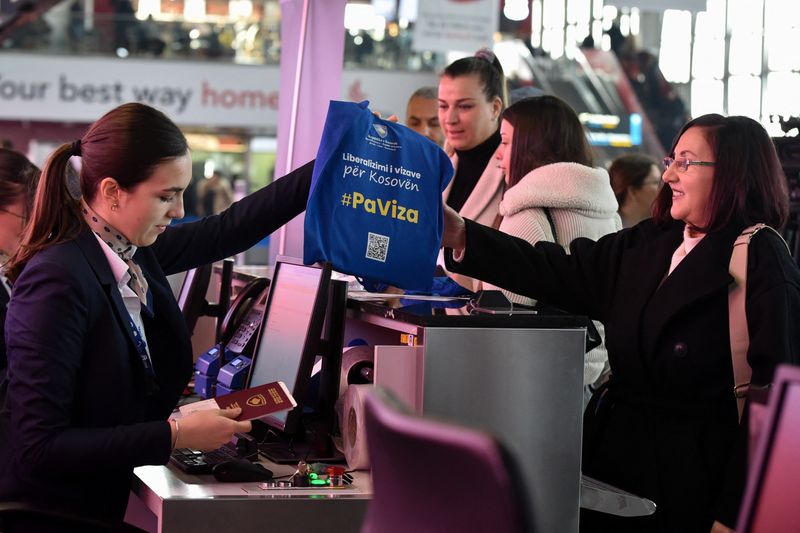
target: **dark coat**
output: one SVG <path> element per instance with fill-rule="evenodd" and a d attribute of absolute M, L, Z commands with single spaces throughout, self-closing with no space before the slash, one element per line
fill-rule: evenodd
<path fill-rule="evenodd" d="M 569 255 L 559 246 L 542 242 L 535 246 L 467 220 L 466 255 L 460 264 L 447 253 L 447 268 L 604 322 L 612 379 L 601 406 L 594 399 L 585 412 L 583 472 L 657 502 L 657 514 L 647 519 L 625 520 L 599 525 L 595 530 L 670 531 L 709 531 L 714 519 L 734 527 L 745 476 L 746 419 L 740 428 L 734 396 L 727 307 L 728 288 L 732 278 L 727 271 L 734 241 L 743 227 L 735 226 L 707 235 L 665 280 L 672 256 L 683 239 L 683 223 L 676 222 L 660 227 L 648 220 L 634 227 L 605 237 L 596 242 L 584 238 L 573 241 Z M 749 360 L 753 384 L 769 384 L 777 363 L 798 361 L 800 349 L 800 273 L 781 240 L 770 231 L 758 233 L 749 246 L 746 310 L 750 335 Z M 582 515 L 582 530 L 591 530 L 595 520 L 609 516 Z"/>
<path fill-rule="evenodd" d="M 240 253 L 303 211 L 308 195 L 313 164 L 309 164 L 239 202 L 220 215 L 169 227 L 152 246 L 138 249 L 134 257 L 149 282 L 155 318 L 142 317 L 157 382 L 157 392 L 147 396 L 144 369 L 127 323 L 129 318 L 108 261 L 96 237 L 87 228 L 74 239 L 48 248 L 33 257 L 16 281 L 6 323 L 9 367 L 7 405 L 0 418 L 0 500 L 22 499 L 46 507 L 62 507 L 90 515 L 121 520 L 125 510 L 134 466 L 167 463 L 171 446 L 170 428 L 166 420 L 193 372 L 190 336 L 165 276 Z"/>
<path fill-rule="evenodd" d="M 10 299 L 10 295 L 4 286 L 0 283 L 0 411 L 2 411 L 4 405 L 5 397 L 6 379 L 5 381 L 7 361 L 6 354 L 4 324 L 7 311 L 7 306 Z"/>
<path fill-rule="evenodd" d="M 0 283 L 0 381 L 1 383 L 5 374 L 5 368 L 7 364 L 6 358 L 5 337 L 4 331 L 2 325 L 4 324 L 8 303 L 10 299 L 10 296 L 4 285 Z"/>

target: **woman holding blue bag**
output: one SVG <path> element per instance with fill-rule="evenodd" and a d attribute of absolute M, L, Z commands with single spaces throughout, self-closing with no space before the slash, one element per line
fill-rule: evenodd
<path fill-rule="evenodd" d="M 761 222 L 779 228 L 786 222 L 789 208 L 786 180 L 774 147 L 764 127 L 750 118 L 707 114 L 685 124 L 664 162 L 664 184 L 654 204 L 653 218 L 598 240 L 575 239 L 568 255 L 562 247 L 545 241 L 535 245 L 467 220 L 446 209 L 444 239 L 449 268 L 577 313 L 585 314 L 604 323 L 612 377 L 593 397 L 584 414 L 583 473 L 653 500 L 659 507 L 651 517 L 623 518 L 587 511 L 581 515 L 581 531 L 650 532 L 728 532 L 735 524 L 745 479 L 748 424 L 747 410 L 737 411 L 742 386 L 749 381 L 751 389 L 769 387 L 776 364 L 797 363 L 800 350 L 800 273 L 783 240 L 774 231 L 759 231 L 748 245 L 745 305 L 749 344 L 745 359 L 753 374 L 748 381 L 734 381 L 728 300 L 732 279 L 729 269 L 734 243 L 745 228 Z"/>

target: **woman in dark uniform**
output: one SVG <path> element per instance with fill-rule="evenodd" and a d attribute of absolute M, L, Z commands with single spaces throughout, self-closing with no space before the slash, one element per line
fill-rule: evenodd
<path fill-rule="evenodd" d="M 114 109 L 93 124 L 80 140 L 60 146 L 47 161 L 20 248 L 8 264 L 8 273 L 15 286 L 7 316 L 8 384 L 5 407 L 0 417 L 0 500 L 18 500 L 109 520 L 123 520 L 134 466 L 166 463 L 174 447 L 213 450 L 229 440 L 234 432 L 250 430 L 250 423 L 233 421 L 239 410 L 197 412 L 177 421 L 167 419 L 192 373 L 192 354 L 189 334 L 165 276 L 243 252 L 305 209 L 312 169 L 310 163 L 215 215 L 190 223 L 171 225 L 172 220 L 183 218 L 183 193 L 191 178 L 191 158 L 184 135 L 163 113 L 143 104 L 126 104 Z M 68 193 L 65 172 L 70 156 L 81 156 L 80 201 Z M 18 523 L 19 530 L 62 530 L 55 525 Z"/>

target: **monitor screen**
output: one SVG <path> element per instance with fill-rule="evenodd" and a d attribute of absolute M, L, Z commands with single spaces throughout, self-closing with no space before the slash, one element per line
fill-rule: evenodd
<path fill-rule="evenodd" d="M 192 334 L 198 319 L 204 313 L 206 306 L 206 294 L 209 286 L 213 264 L 207 264 L 187 271 L 187 272 L 177 299 L 179 307 L 183 315 L 190 335 Z"/>
<path fill-rule="evenodd" d="M 765 431 L 761 447 L 749 473 L 748 490 L 742 510 L 737 531 L 756 533 L 765 533 L 777 531 L 800 531 L 800 507 L 797 503 L 800 474 L 800 453 L 797 446 L 800 441 L 800 368 L 788 368 L 776 375 L 775 389 L 770 399 L 771 418 L 761 431 Z"/>
<path fill-rule="evenodd" d="M 297 427 L 312 370 L 317 353 L 324 320 L 328 286 L 330 279 L 330 266 L 303 265 L 300 261 L 280 257 L 276 263 L 249 378 L 248 386 L 252 387 L 275 381 L 283 381 L 298 403 L 293 411 L 276 413 L 261 420 L 269 425 L 287 433 L 293 433 Z"/>

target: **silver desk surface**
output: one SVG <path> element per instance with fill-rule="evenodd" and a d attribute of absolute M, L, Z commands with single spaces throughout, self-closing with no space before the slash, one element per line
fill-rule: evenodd
<path fill-rule="evenodd" d="M 284 532 L 333 531 L 340 532 L 359 531 L 372 490 L 369 474 L 365 472 L 355 472 L 353 485 L 347 488 L 261 489 L 258 482 L 224 483 L 218 482 L 210 475 L 188 475 L 170 465 L 138 467 L 134 472 L 133 491 L 157 517 L 159 533 L 193 533 L 233 531 L 240 533 L 261 532 L 273 530 Z M 262 463 L 278 477 L 294 473 L 294 466 Z"/>

